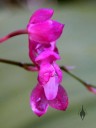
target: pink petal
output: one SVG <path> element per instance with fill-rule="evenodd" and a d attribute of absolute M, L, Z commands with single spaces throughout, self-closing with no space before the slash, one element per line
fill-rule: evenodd
<path fill-rule="evenodd" d="M 30 104 L 33 111 L 33 112 L 39 116 L 41 116 L 46 113 L 48 107 L 48 103 L 45 96 L 43 87 L 38 84 L 34 89 L 31 94 L 30 99 Z"/>
<path fill-rule="evenodd" d="M 46 20 L 48 21 L 38 23 L 36 24 L 29 24 L 27 28 L 28 28 L 28 32 L 30 37 L 31 35 L 31 39 L 37 42 L 44 43 L 48 43 L 54 41 L 58 39 L 62 33 L 64 25 L 58 22 L 50 20 Z"/>
<path fill-rule="evenodd" d="M 31 60 L 35 63 L 35 59 L 37 55 L 36 49 L 37 43 L 38 42 L 32 41 L 30 38 L 29 41 L 29 56 Z"/>
<path fill-rule="evenodd" d="M 68 106 L 68 97 L 66 92 L 64 88 L 60 85 L 58 87 L 58 92 L 56 98 L 54 100 L 50 100 L 49 103 L 50 106 L 56 109 L 61 110 L 66 110 Z"/>
<path fill-rule="evenodd" d="M 35 23 L 42 22 L 51 18 L 53 14 L 54 10 L 52 9 L 44 8 L 42 8 L 34 12 L 30 19 L 29 23 Z"/>
<path fill-rule="evenodd" d="M 36 57 L 35 61 L 38 63 L 42 62 L 44 59 L 44 61 L 52 63 L 54 61 L 60 59 L 60 56 L 56 53 L 52 51 L 48 50 L 45 51 L 41 53 L 41 54 Z"/>
<path fill-rule="evenodd" d="M 47 44 L 42 44 L 44 45 L 40 44 L 40 45 L 44 47 L 42 48 L 46 51 L 47 50 L 55 51 L 53 52 L 59 53 L 58 50 L 58 48 L 56 46 L 56 41 L 53 41 Z"/>
<path fill-rule="evenodd" d="M 59 54 L 58 48 L 56 46 L 56 41 L 54 41 L 49 44 L 51 44 L 51 48 L 53 48 L 53 51 L 58 54 Z"/>
<path fill-rule="evenodd" d="M 50 77 L 49 81 L 43 86 L 44 88 L 45 95 L 48 101 L 49 100 L 54 100 L 52 99 L 56 98 L 58 90 L 58 77 L 56 76 L 52 76 L 54 77 Z"/>
<path fill-rule="evenodd" d="M 53 65 L 55 69 L 57 76 L 58 74 L 58 78 L 59 82 L 58 80 L 59 84 L 62 80 L 62 72 L 59 66 L 55 63 Z"/>
<path fill-rule="evenodd" d="M 51 76 L 52 78 L 55 74 L 56 76 L 55 70 L 52 64 L 48 63 L 44 64 L 44 63 L 40 65 L 40 71 L 39 69 L 38 79 L 39 83 L 43 86 L 45 86 L 45 83 L 46 85 L 49 80 Z"/>

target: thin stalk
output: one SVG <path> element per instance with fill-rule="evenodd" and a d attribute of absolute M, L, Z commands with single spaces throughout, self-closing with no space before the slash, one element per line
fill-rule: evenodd
<path fill-rule="evenodd" d="M 72 77 L 74 78 L 81 83 L 85 85 L 86 83 L 86 82 L 82 80 L 78 77 L 67 70 L 66 67 L 62 66 L 60 68 Z"/>
<path fill-rule="evenodd" d="M 10 64 L 16 66 L 18 66 L 25 69 L 29 71 L 38 71 L 38 70 L 35 66 L 34 64 L 30 63 L 23 63 L 15 61 L 5 59 L 1 59 L 0 57 L 0 61 L 1 63 Z M 75 75 L 69 71 L 66 67 L 67 66 L 60 66 L 61 70 L 65 71 L 66 73 L 78 81 L 82 84 L 90 91 L 96 94 L 96 86 L 89 84 Z M 33 68 L 30 68 L 31 67 Z"/>
<path fill-rule="evenodd" d="M 96 86 L 93 85 L 86 82 L 78 77 L 72 73 L 68 71 L 68 69 L 64 66 L 59 67 L 69 75 L 78 81 L 83 85 L 87 88 L 86 89 L 95 94 L 96 94 Z"/>
<path fill-rule="evenodd" d="M 22 29 L 20 30 L 19 30 L 12 32 L 5 36 L 1 38 L 0 39 L 0 43 L 2 43 L 10 38 L 11 38 L 18 35 L 24 34 L 28 34 L 28 33 L 27 29 Z"/>
<path fill-rule="evenodd" d="M 34 64 L 24 63 L 10 60 L 5 59 L 1 59 L 0 57 L 0 63 L 10 64 L 16 66 L 18 66 L 27 70 L 30 69 L 27 67 L 31 67 L 29 66 L 34 67 L 36 66 Z"/>

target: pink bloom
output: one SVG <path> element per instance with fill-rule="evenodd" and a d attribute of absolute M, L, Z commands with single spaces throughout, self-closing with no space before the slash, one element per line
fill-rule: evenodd
<path fill-rule="evenodd" d="M 51 9 L 40 9 L 35 12 L 34 13 L 31 17 L 29 23 L 27 27 L 29 35 L 29 39 L 32 41 L 43 43 L 45 43 L 43 44 L 47 43 L 57 40 L 60 36 L 62 32 L 64 25 L 65 24 L 62 24 L 56 21 L 49 19 L 51 18 L 53 14 L 53 10 Z"/>
<path fill-rule="evenodd" d="M 48 106 L 49 105 L 54 108 L 60 110 L 66 110 L 66 109 L 68 106 L 68 97 L 66 92 L 62 86 L 60 84 L 62 80 L 62 74 L 61 70 L 57 64 L 56 65 L 56 60 L 59 60 L 60 58 L 57 47 L 56 46 L 56 41 L 60 36 L 62 32 L 64 25 L 56 21 L 51 20 L 50 18 L 51 18 L 53 14 L 53 10 L 51 9 L 38 9 L 31 17 L 29 23 L 27 27 L 29 35 L 29 54 L 30 58 L 38 68 L 38 83 L 34 90 L 33 90 L 31 95 L 30 100 L 31 107 L 35 114 L 36 114 L 39 116 L 40 116 L 46 113 Z"/>

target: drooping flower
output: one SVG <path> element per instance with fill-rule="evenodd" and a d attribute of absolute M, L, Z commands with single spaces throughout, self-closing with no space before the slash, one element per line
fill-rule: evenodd
<path fill-rule="evenodd" d="M 58 50 L 56 46 L 56 42 L 59 37 L 60 37 L 64 27 L 64 25 L 56 21 L 51 20 L 50 18 L 51 18 L 53 14 L 53 10 L 51 9 L 39 9 L 32 15 L 28 24 L 27 27 L 29 35 L 29 54 L 30 58 L 38 68 L 38 83 L 34 90 L 33 90 L 31 94 L 30 101 L 31 107 L 35 114 L 36 114 L 39 116 L 45 114 L 49 105 L 54 108 L 60 110 L 66 110 L 66 109 L 68 106 L 68 98 L 67 94 L 65 90 L 60 84 L 62 80 L 62 74 L 61 70 L 57 64 L 56 65 L 56 60 L 59 60 L 60 58 Z"/>
<path fill-rule="evenodd" d="M 56 42 L 59 37 L 61 36 L 64 26 L 64 25 L 56 21 L 50 19 L 52 16 L 54 11 L 51 9 L 40 9 L 33 13 L 27 26 L 26 29 L 18 30 L 10 33 L 4 37 L 2 38 L 0 38 L 0 43 L 2 43 L 11 38 L 18 35 L 24 34 L 28 34 L 29 42 L 29 56 L 34 65 L 26 64 L 19 63 L 19 62 L 2 59 L 0 59 L 0 62 L 16 65 L 23 68 L 33 72 L 33 71 L 37 71 L 38 73 L 38 83 L 36 87 L 33 90 L 30 97 L 30 103 L 31 107 L 35 114 L 36 114 L 39 116 L 41 116 L 47 112 L 48 106 L 50 106 L 58 110 L 66 110 L 68 106 L 68 98 L 67 94 L 65 90 L 61 85 L 62 79 L 62 74 L 61 69 L 66 72 L 71 76 L 80 82 L 90 91 L 95 94 L 96 94 L 96 87 L 84 81 L 75 75 L 69 72 L 71 70 L 75 67 L 71 66 L 62 66 L 59 68 L 60 67 L 56 64 L 56 60 L 59 60 L 60 58 L 59 54 L 58 49 L 56 46 Z"/>

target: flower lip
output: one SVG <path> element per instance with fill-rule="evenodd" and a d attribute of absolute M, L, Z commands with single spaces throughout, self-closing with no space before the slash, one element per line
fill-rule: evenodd
<path fill-rule="evenodd" d="M 47 99 L 47 100 L 51 100 L 55 99 L 56 95 L 57 97 L 58 87 L 59 83 L 58 82 L 58 77 L 59 76 L 55 75 L 51 77 L 50 77 L 49 81 L 43 86 L 44 88 L 45 95 Z"/>

